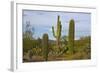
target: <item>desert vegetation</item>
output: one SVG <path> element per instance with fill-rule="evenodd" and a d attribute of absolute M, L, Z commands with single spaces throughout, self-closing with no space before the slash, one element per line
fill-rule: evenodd
<path fill-rule="evenodd" d="M 69 34 L 63 35 L 62 37 L 62 27 L 63 25 L 60 19 L 60 18 L 59 14 L 57 17 L 57 21 L 56 28 L 57 26 L 56 30 L 53 25 L 52 28 L 52 34 L 56 40 L 50 39 L 49 40 L 49 36 L 48 33 L 44 33 L 42 36 L 42 38 L 38 37 L 39 38 L 34 38 L 33 36 L 34 34 L 34 30 L 33 31 L 30 29 L 34 29 L 32 28 L 29 27 L 33 27 L 29 24 L 31 23 L 25 23 L 28 24 L 24 27 L 28 30 L 25 30 L 25 32 L 23 32 L 23 62 L 34 62 L 49 61 L 54 61 L 69 60 L 76 60 L 91 59 L 91 36 L 84 36 L 79 38 L 81 39 L 76 39 L 75 41 L 75 23 L 74 19 L 70 19 L 69 23 L 69 27 L 65 27 L 68 28 L 69 28 L 68 33 Z"/>

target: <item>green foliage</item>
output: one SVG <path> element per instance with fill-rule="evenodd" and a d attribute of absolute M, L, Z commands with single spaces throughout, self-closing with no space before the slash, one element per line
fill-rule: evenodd
<path fill-rule="evenodd" d="M 69 23 L 69 27 L 68 36 L 65 35 L 61 37 L 61 33 L 62 27 L 60 19 L 60 16 L 58 16 L 57 25 L 57 29 L 55 29 L 52 25 L 52 29 L 53 35 L 56 39 L 57 40 L 49 40 L 49 37 L 47 33 L 43 34 L 43 35 L 42 39 L 38 37 L 38 39 L 33 38 L 33 33 L 30 28 L 30 26 L 27 22 L 28 25 L 26 26 L 26 30 L 27 31 L 23 32 L 23 58 L 24 61 L 22 62 L 30 62 L 35 61 L 33 62 L 38 61 L 36 62 L 40 61 L 44 61 L 45 59 L 45 61 L 66 60 L 74 60 L 91 59 L 91 36 L 88 36 L 82 37 L 79 39 L 75 40 L 75 23 L 73 19 L 71 19 Z"/>
<path fill-rule="evenodd" d="M 53 25 L 52 28 L 53 35 L 56 39 L 56 43 L 58 50 L 60 47 L 59 48 L 60 43 L 61 33 L 62 27 L 60 19 L 60 15 L 59 17 L 58 15 L 57 26 L 56 32 Z"/>
<path fill-rule="evenodd" d="M 42 43 L 43 45 L 42 44 L 43 48 L 44 51 L 43 52 L 45 60 L 46 62 L 48 59 L 49 47 L 49 43 L 48 38 L 49 40 L 48 34 L 44 34 L 43 37 Z"/>
<path fill-rule="evenodd" d="M 81 52 L 81 54 L 83 54 L 82 58 L 85 58 L 90 59 L 91 57 L 91 37 L 89 36 L 85 37 L 82 37 L 78 40 L 76 40 L 74 46 L 76 54 L 77 52 Z"/>
<path fill-rule="evenodd" d="M 42 47 L 41 42 L 42 44 L 42 41 L 39 37 L 37 40 L 37 44 L 38 48 L 41 48 Z"/>
<path fill-rule="evenodd" d="M 23 50 L 24 52 L 28 52 L 28 50 L 32 49 L 33 45 L 33 41 L 27 38 L 23 38 Z"/>
<path fill-rule="evenodd" d="M 73 19 L 71 19 L 69 23 L 69 29 L 68 42 L 69 52 L 72 53 L 74 53 L 74 42 L 75 30 L 75 23 Z"/>
<path fill-rule="evenodd" d="M 61 40 L 62 44 L 61 42 L 62 46 L 63 46 L 67 47 L 68 43 L 68 37 L 66 36 L 62 36 Z"/>

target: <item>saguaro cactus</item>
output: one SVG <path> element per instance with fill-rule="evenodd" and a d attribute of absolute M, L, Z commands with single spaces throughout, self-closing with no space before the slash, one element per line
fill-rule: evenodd
<path fill-rule="evenodd" d="M 54 27 L 53 25 L 52 28 L 53 35 L 56 39 L 56 44 L 58 49 L 61 47 L 59 46 L 60 44 L 59 45 L 60 41 L 61 33 L 62 27 L 60 19 L 60 16 L 58 16 L 57 23 L 57 28 L 55 32 Z"/>
<path fill-rule="evenodd" d="M 43 37 L 43 41 L 42 39 L 43 45 L 42 44 L 43 48 L 43 51 L 44 49 L 43 53 L 45 61 L 49 60 L 48 59 L 49 47 L 48 48 L 49 44 L 48 39 L 49 39 L 48 34 L 44 34 Z"/>
<path fill-rule="evenodd" d="M 69 23 L 69 31 L 68 40 L 68 44 L 70 53 L 72 53 L 73 55 L 74 51 L 74 42 L 75 30 L 75 23 L 73 19 L 71 19 Z"/>

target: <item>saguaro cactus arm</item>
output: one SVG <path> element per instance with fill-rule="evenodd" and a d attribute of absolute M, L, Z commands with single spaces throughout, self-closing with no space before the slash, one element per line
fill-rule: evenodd
<path fill-rule="evenodd" d="M 56 35 L 54 30 L 54 26 L 52 26 L 53 37 L 54 36 L 56 39 Z"/>

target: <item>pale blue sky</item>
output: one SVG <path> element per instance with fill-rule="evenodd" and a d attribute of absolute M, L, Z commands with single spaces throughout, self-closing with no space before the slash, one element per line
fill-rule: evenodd
<path fill-rule="evenodd" d="M 35 32 L 33 36 L 35 38 L 41 37 L 39 38 L 41 38 L 44 33 L 48 33 L 49 37 L 49 39 L 56 39 L 53 37 L 52 30 L 52 26 L 56 26 L 57 21 L 57 17 L 59 14 L 62 25 L 62 36 L 66 35 L 68 36 L 69 23 L 70 19 L 74 19 L 75 21 L 75 39 L 78 39 L 83 36 L 90 36 L 91 34 L 91 15 L 90 13 L 86 13 L 72 12 L 58 12 L 54 11 L 56 12 L 50 11 L 43 11 L 27 10 L 23 10 L 23 18 L 22 16 L 23 20 L 23 31 L 25 31 L 25 26 L 27 21 L 30 21 L 31 26 L 34 27 L 34 32 Z"/>

